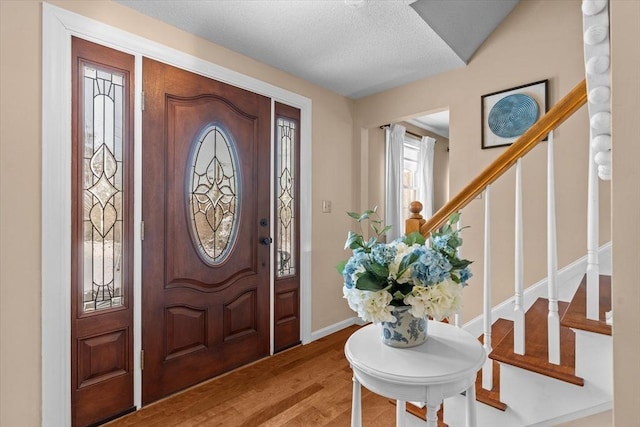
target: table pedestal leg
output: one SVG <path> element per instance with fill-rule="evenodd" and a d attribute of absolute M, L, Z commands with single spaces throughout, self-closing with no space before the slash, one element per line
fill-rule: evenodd
<path fill-rule="evenodd" d="M 352 405 L 351 427 L 362 427 L 361 406 L 361 387 L 359 382 L 354 375 L 353 380 Z"/>
<path fill-rule="evenodd" d="M 437 427 L 438 421 L 438 415 L 437 415 L 440 405 L 441 404 L 431 405 L 427 404 L 427 409 L 426 413 L 427 421 L 426 427 Z"/>
<path fill-rule="evenodd" d="M 405 425 L 406 409 L 406 403 L 407 402 L 398 400 L 396 403 L 396 426 L 399 427 L 404 427 Z"/>
<path fill-rule="evenodd" d="M 466 390 L 466 427 L 476 427 L 477 423 L 476 408 L 476 403 L 475 382 Z"/>

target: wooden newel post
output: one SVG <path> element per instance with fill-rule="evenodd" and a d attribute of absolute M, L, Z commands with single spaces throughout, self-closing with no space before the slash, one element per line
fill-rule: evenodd
<path fill-rule="evenodd" d="M 405 234 L 408 235 L 415 231 L 420 232 L 420 228 L 426 221 L 420 213 L 423 209 L 423 205 L 418 201 L 412 201 L 409 206 L 409 211 L 411 212 L 411 216 L 405 222 Z"/>

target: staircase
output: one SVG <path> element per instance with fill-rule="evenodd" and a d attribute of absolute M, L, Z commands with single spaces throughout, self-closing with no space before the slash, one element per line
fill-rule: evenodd
<path fill-rule="evenodd" d="M 527 426 L 552 426 L 607 410 L 612 408 L 613 347 L 610 326 L 605 319 L 611 308 L 611 263 L 610 244 L 598 248 L 598 214 L 599 210 L 598 179 L 611 180 L 611 123 L 609 56 L 609 17 L 607 0 L 582 0 L 586 78 L 564 97 L 522 135 L 491 164 L 431 217 L 425 220 L 420 214 L 419 202 L 411 205 L 412 216 L 406 222 L 406 233 L 419 230 L 426 238 L 454 213 L 459 212 L 480 194 L 484 200 L 484 314 L 463 326 L 480 339 L 489 357 L 476 380 L 476 400 L 482 403 L 478 405 L 478 426 L 520 427 Z M 587 250 L 584 258 L 560 270 L 557 265 L 554 159 L 553 132 L 586 103 L 589 112 L 590 132 L 587 189 Z M 523 224 L 521 159 L 547 136 L 547 278 L 525 290 L 523 280 Z M 515 297 L 495 307 L 491 307 L 491 218 L 490 186 L 515 165 Z M 445 400 L 443 425 L 454 427 L 465 425 L 465 400 L 461 395 Z M 413 410 L 418 417 L 424 413 Z"/>
<path fill-rule="evenodd" d="M 559 271 L 561 327 L 561 365 L 548 364 L 547 353 L 547 328 L 548 300 L 542 296 L 547 292 L 547 281 L 543 280 L 527 289 L 524 298 L 527 309 L 525 318 L 527 334 L 525 355 L 515 354 L 513 350 L 514 331 L 513 326 L 513 299 L 493 308 L 492 340 L 495 346 L 489 356 L 493 364 L 493 389 L 485 390 L 482 386 L 482 371 L 478 373 L 476 388 L 478 427 L 493 426 L 506 427 L 541 426 L 552 426 L 610 409 L 612 402 L 612 351 L 611 328 L 605 321 L 605 314 L 611 308 L 610 244 L 600 248 L 600 269 L 603 273 L 600 277 L 600 320 L 591 320 L 586 317 L 586 277 L 584 273 L 587 263 L 586 257 Z M 445 421 L 438 426 L 456 427 L 465 425 L 465 396 L 457 396 L 445 400 L 443 414 L 439 413 L 439 419 Z M 483 341 L 481 316 L 464 325 L 466 329 Z M 414 408 L 408 410 L 419 418 L 424 419 L 424 409 Z M 416 427 L 422 424 L 415 419 L 408 424 Z"/>
<path fill-rule="evenodd" d="M 586 316 L 586 276 L 584 276 L 577 287 L 571 283 L 565 284 L 576 291 L 569 302 L 560 301 L 561 325 L 561 365 L 550 364 L 547 359 L 547 313 L 548 299 L 538 297 L 526 312 L 526 355 L 519 355 L 513 352 L 513 321 L 499 317 L 492 326 L 493 339 L 496 344 L 489 357 L 494 363 L 493 379 L 494 388 L 486 391 L 482 386 L 482 373 L 479 373 L 476 383 L 477 400 L 485 405 L 478 405 L 479 426 L 550 426 L 611 408 L 612 395 L 612 353 L 611 326 L 605 323 L 605 312 L 610 310 L 610 297 L 611 283 L 610 276 L 602 275 L 600 279 L 601 316 L 599 321 L 589 320 Z M 451 426 L 464 425 L 464 420 L 456 420 L 457 405 L 465 403 L 455 401 L 446 403 L 445 418 Z"/>
<path fill-rule="evenodd" d="M 583 80 L 480 174 L 430 218 L 425 220 L 420 215 L 421 203 L 413 203 L 411 207 L 412 217 L 406 221 L 406 233 L 418 230 L 427 237 L 456 212 L 460 211 L 481 193 L 485 202 L 484 265 L 484 314 L 463 326 L 482 341 L 489 357 L 477 381 L 477 400 L 487 405 L 478 405 L 478 426 L 547 426 L 610 409 L 612 400 L 612 345 L 609 326 L 605 322 L 605 312 L 610 310 L 610 277 L 605 275 L 611 266 L 598 261 L 610 247 L 596 248 L 597 239 L 597 196 L 592 189 L 597 183 L 590 166 L 587 244 L 587 256 L 560 270 L 557 265 L 555 214 L 554 147 L 552 131 L 586 103 L 586 84 Z M 522 191 L 520 175 L 521 158 L 548 134 L 547 191 L 547 279 L 524 290 L 522 277 L 523 264 L 522 241 Z M 497 307 L 491 307 L 491 215 L 490 186 L 512 166 L 516 168 L 515 294 L 513 298 Z M 464 400 L 455 397 L 447 400 L 444 406 L 444 422 L 450 427 L 464 426 Z M 594 313 L 600 316 L 593 321 Z"/>

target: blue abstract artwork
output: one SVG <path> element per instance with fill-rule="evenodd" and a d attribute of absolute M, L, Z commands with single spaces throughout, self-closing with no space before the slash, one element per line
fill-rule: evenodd
<path fill-rule="evenodd" d="M 484 95 L 481 102 L 482 116 L 482 149 L 510 145 L 517 140 L 547 112 L 547 88 L 548 80 L 540 81 Z"/>
<path fill-rule="evenodd" d="M 539 109 L 535 100 L 530 96 L 523 94 L 513 94 L 503 98 L 494 105 L 489 114 L 488 119 L 488 125 L 490 130 L 496 135 L 503 138 L 512 138 L 522 135 L 531 125 L 535 123 L 539 115 Z"/>

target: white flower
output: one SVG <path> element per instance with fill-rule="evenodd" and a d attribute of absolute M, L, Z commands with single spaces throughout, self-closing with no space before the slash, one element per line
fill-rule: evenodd
<path fill-rule="evenodd" d="M 374 323 L 384 322 L 395 322 L 396 318 L 391 313 L 394 307 L 390 305 L 392 297 L 386 290 L 375 291 L 377 292 L 360 290 L 356 288 L 351 288 L 343 287 L 343 293 L 344 297 L 348 302 L 350 308 L 358 313 L 358 316 L 365 321 L 370 321 Z"/>
<path fill-rule="evenodd" d="M 459 312 L 462 306 L 462 286 L 450 280 L 449 279 L 429 287 L 419 286 L 414 286 L 412 292 L 404 298 L 404 303 L 411 306 L 410 313 L 415 317 L 422 317 L 431 316 L 438 321 Z"/>

